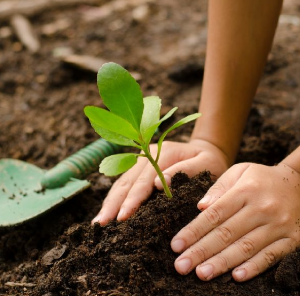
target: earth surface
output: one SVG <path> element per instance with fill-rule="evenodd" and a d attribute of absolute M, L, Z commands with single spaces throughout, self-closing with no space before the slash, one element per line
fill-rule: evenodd
<path fill-rule="evenodd" d="M 197 112 L 200 96 L 206 46 L 207 20 L 207 2 L 186 0 L 137 1 L 66 1 L 58 6 L 59 0 L 42 9 L 24 13 L 40 43 L 39 48 L 34 54 L 21 42 L 12 23 L 13 14 L 0 19 L 0 157 L 19 159 L 47 169 L 98 138 L 83 113 L 84 105 L 102 105 L 96 85 L 96 72 L 88 66 L 87 60 L 80 64 L 68 61 L 66 57 L 73 55 L 96 57 L 101 61 L 111 61 L 121 64 L 137 77 L 145 95 L 157 94 L 163 99 L 162 115 L 175 106 L 180 107 L 174 117 L 163 124 L 162 130 L 186 115 Z M 166 199 L 163 193 L 155 191 L 149 199 L 129 221 L 120 223 L 112 222 L 107 227 L 90 226 L 91 219 L 98 213 L 102 202 L 115 179 L 106 177 L 96 172 L 87 177 L 92 186 L 61 206 L 25 224 L 11 228 L 0 229 L 0 295 L 105 295 L 109 296 L 172 295 L 300 295 L 300 252 L 292 253 L 282 261 L 254 279 L 244 283 L 236 283 L 229 272 L 209 282 L 201 282 L 193 272 L 183 277 L 176 273 L 173 265 L 176 255 L 171 251 L 170 240 L 178 231 L 198 214 L 196 204 L 212 184 L 209 172 L 199 172 L 199 176 L 189 179 L 185 174 L 178 174 L 172 179 L 173 201 Z M 300 144 L 300 4 L 293 0 L 287 0 L 284 5 L 275 38 L 249 117 L 236 162 L 250 161 L 274 166 Z M 192 123 L 170 133 L 168 140 L 187 142 L 193 127 Z"/>

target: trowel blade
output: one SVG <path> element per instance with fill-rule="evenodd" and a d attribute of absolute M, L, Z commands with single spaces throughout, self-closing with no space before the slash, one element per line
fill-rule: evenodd
<path fill-rule="evenodd" d="M 3 227 L 16 225 L 31 219 L 49 210 L 67 200 L 90 186 L 89 182 L 85 180 L 81 180 L 73 179 L 65 184 L 63 187 L 52 189 L 38 190 L 40 187 L 40 181 L 43 176 L 45 171 L 33 165 L 20 160 L 8 159 L 0 159 L 0 227 Z"/>

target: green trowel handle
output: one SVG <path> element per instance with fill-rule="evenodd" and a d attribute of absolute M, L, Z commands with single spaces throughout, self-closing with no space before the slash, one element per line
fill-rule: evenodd
<path fill-rule="evenodd" d="M 91 173 L 97 170 L 101 161 L 106 157 L 113 154 L 117 153 L 121 150 L 121 146 L 108 142 L 103 139 L 99 139 L 62 161 L 54 167 L 45 173 L 45 174 L 41 181 L 42 188 L 55 188 L 60 187 L 67 183 L 71 178 L 77 178 L 81 179 L 86 177 Z"/>

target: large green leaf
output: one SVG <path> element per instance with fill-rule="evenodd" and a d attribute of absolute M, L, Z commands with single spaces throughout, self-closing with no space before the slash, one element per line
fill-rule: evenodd
<path fill-rule="evenodd" d="M 103 128 L 92 122 L 91 123 L 91 124 L 97 134 L 99 134 L 101 137 L 110 142 L 113 143 L 124 146 L 131 146 L 136 148 L 141 149 L 141 146 L 139 146 L 132 140 L 121 135 L 107 130 Z"/>
<path fill-rule="evenodd" d="M 135 80 L 130 74 L 129 72 L 119 65 L 114 63 L 105 63 L 99 70 L 97 77 L 97 83 L 100 94 L 105 104 L 110 111 L 116 114 L 130 122 L 135 129 L 139 132 L 143 109 L 143 98 L 141 90 L 139 84 Z"/>
<path fill-rule="evenodd" d="M 158 146 L 158 150 L 157 154 L 156 161 L 158 161 L 160 155 L 161 149 L 162 144 L 164 139 L 168 133 L 177 128 L 191 121 L 195 120 L 201 116 L 201 113 L 197 113 L 189 115 L 188 116 L 180 120 L 163 133 L 160 138 L 157 144 Z"/>
<path fill-rule="evenodd" d="M 87 106 L 83 109 L 86 115 L 92 123 L 98 126 L 111 132 L 119 134 L 125 137 L 139 142 L 139 135 L 138 133 L 129 122 L 115 114 L 104 109 L 92 106 Z"/>
<path fill-rule="evenodd" d="M 128 170 L 134 165 L 137 163 L 137 158 L 140 154 L 128 153 L 124 153 L 122 154 L 118 154 L 106 157 L 100 164 L 100 173 L 104 173 L 107 176 L 115 176 L 120 174 Z"/>

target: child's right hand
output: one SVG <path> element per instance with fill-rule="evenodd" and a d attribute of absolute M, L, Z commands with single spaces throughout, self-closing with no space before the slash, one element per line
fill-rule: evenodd
<path fill-rule="evenodd" d="M 152 166 L 146 158 L 139 157 L 137 164 L 123 175 L 115 182 L 103 203 L 102 208 L 97 216 L 93 219 L 92 223 L 98 222 L 102 225 L 106 224 L 111 220 L 115 218 L 120 221 L 128 219 L 137 209 L 143 201 L 149 197 L 153 190 L 154 184 L 159 190 L 163 189 L 161 182 Z M 225 154 L 216 146 L 204 140 L 194 139 L 188 143 L 168 142 L 164 142 L 163 145 L 160 158 L 158 163 L 165 177 L 167 183 L 170 185 L 172 176 L 177 172 L 181 171 L 185 173 L 190 177 L 195 175 L 204 170 L 209 170 L 217 178 L 228 169 L 229 163 Z M 157 144 L 150 145 L 151 154 L 155 157 L 157 149 Z"/>

